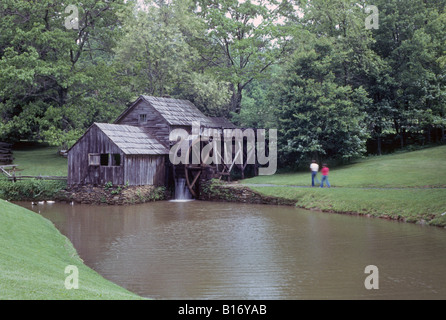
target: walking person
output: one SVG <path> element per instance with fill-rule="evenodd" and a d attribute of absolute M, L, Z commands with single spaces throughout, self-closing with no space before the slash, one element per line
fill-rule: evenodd
<path fill-rule="evenodd" d="M 312 187 L 316 186 L 315 185 L 315 180 L 317 181 L 316 183 L 318 184 L 320 183 L 317 177 L 317 174 L 319 170 L 319 166 L 316 161 L 317 160 L 312 160 L 312 162 L 310 166 L 310 168 L 312 175 Z"/>
<path fill-rule="evenodd" d="M 323 164 L 323 167 L 321 171 L 322 176 L 322 180 L 321 183 L 320 188 L 323 188 L 324 184 L 325 181 L 328 188 L 330 188 L 331 187 L 329 181 L 328 182 L 329 169 L 327 165 L 325 164 Z"/>

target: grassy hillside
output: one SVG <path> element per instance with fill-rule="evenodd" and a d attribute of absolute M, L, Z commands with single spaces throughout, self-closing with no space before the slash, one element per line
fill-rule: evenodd
<path fill-rule="evenodd" d="M 138 296 L 108 281 L 91 269 L 85 266 L 68 239 L 62 235 L 51 222 L 28 210 L 0 200 L 0 299 L 29 300 L 44 300 L 48 299 L 52 300 L 67 299 L 73 300 L 104 299 L 141 299 Z M 79 290 L 66 290 L 65 285 L 65 279 L 70 274 L 65 274 L 65 268 L 71 265 L 78 267 L 79 273 Z"/>
<path fill-rule="evenodd" d="M 369 158 L 351 165 L 331 169 L 329 179 L 333 188 L 304 188 L 295 186 L 311 186 L 311 176 L 310 171 L 269 176 L 261 176 L 245 180 L 241 183 L 249 184 L 250 188 L 265 195 L 287 198 L 296 201 L 296 205 L 303 208 L 345 213 L 354 213 L 394 219 L 410 222 L 422 222 L 437 226 L 446 226 L 446 173 L 445 169 L 446 159 L 446 146 L 405 153 Z"/>
<path fill-rule="evenodd" d="M 14 148 L 13 152 L 14 160 L 14 164 L 18 165 L 19 170 L 16 174 L 23 175 L 27 175 L 36 176 L 40 175 L 63 176 L 67 176 L 67 159 L 59 155 L 58 154 L 58 149 L 54 147 L 49 147 L 39 144 L 23 144 Z"/>
<path fill-rule="evenodd" d="M 67 177 L 67 159 L 58 154 L 58 149 L 53 147 L 49 147 L 43 144 L 33 143 L 22 143 L 14 147 L 14 163 L 17 167 L 16 176 L 56 176 Z M 14 183 L 9 182 L 4 176 L 0 174 L 0 198 L 12 201 L 31 200 L 52 200 L 59 191 L 66 188 L 66 180 L 53 181 L 33 180 L 28 179 Z"/>
<path fill-rule="evenodd" d="M 446 162 L 446 146 L 432 148 L 411 152 L 375 157 L 371 157 L 357 162 L 351 165 L 335 168 L 331 168 L 329 179 L 332 186 L 345 187 L 383 187 L 390 188 L 394 187 L 401 188 L 430 186 L 431 187 L 446 187 L 446 171 L 444 170 Z M 308 172 L 289 173 L 285 174 L 279 174 L 272 176 L 261 176 L 244 180 L 245 183 L 309 186 L 311 183 L 311 175 L 308 168 Z"/>

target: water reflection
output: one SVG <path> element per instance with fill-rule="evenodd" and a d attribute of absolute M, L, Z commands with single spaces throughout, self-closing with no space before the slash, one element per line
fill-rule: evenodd
<path fill-rule="evenodd" d="M 50 219 L 73 243 L 85 263 L 108 279 L 142 296 L 160 299 L 411 299 L 446 299 L 446 281 L 444 275 L 446 264 L 446 231 L 439 229 L 365 218 L 310 212 L 288 207 L 200 202 L 161 202 L 124 207 L 51 204 L 35 206 L 22 204 Z M 368 291 L 364 286 L 366 265 L 376 265 L 380 272 L 380 290 Z"/>

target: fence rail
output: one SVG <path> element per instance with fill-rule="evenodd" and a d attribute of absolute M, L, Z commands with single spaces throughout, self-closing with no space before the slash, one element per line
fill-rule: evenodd
<path fill-rule="evenodd" d="M 67 180 L 67 177 L 63 176 L 48 176 L 38 175 L 40 176 L 16 175 L 15 169 L 19 166 L 15 165 L 7 165 L 3 166 L 0 166 L 0 173 L 7 177 L 8 180 L 14 182 L 28 179 L 47 180 Z"/>
<path fill-rule="evenodd" d="M 7 164 L 12 163 L 14 158 L 13 159 L 12 145 L 7 143 L 1 142 L 0 143 L 0 163 L 5 164 Z"/>
<path fill-rule="evenodd" d="M 46 180 L 67 180 L 67 177 L 59 176 L 12 176 L 8 178 L 9 180 L 16 181 L 29 179 Z"/>

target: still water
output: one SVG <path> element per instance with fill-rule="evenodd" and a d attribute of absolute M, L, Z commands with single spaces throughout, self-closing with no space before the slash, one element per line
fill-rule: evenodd
<path fill-rule="evenodd" d="M 446 229 L 357 217 L 306 211 L 290 207 L 220 203 L 194 201 L 190 202 L 161 202 L 130 206 L 100 206 L 57 204 L 32 205 L 28 202 L 20 204 L 51 220 L 60 231 L 71 240 L 84 262 L 106 278 L 131 291 L 145 297 L 159 299 L 271 299 L 275 300 L 300 299 L 446 299 Z M 379 271 L 379 290 L 365 289 L 365 280 L 369 275 L 364 272 L 367 265 L 375 265 Z"/>

